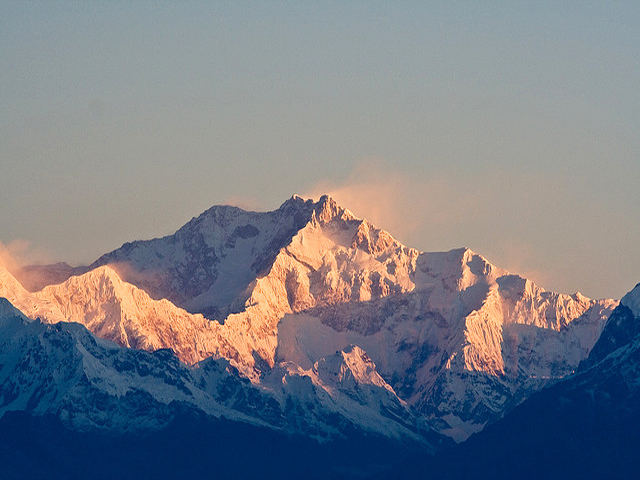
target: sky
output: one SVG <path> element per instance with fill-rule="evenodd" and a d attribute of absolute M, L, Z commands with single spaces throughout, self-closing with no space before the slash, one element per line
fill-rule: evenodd
<path fill-rule="evenodd" d="M 640 1 L 544 1 L 306 2 L 0 1 L 0 248 L 21 263 L 66 262 L 83 265 L 129 241 L 167 235 L 214 204 L 232 204 L 254 210 L 273 210 L 295 193 L 312 198 L 328 192 L 359 217 L 366 217 L 404 243 L 424 251 L 444 251 L 465 245 L 499 266 L 531 278 L 545 288 L 599 298 L 619 298 L 640 281 L 640 28 Z"/>

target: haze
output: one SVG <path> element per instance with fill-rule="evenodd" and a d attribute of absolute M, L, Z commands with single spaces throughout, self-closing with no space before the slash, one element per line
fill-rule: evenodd
<path fill-rule="evenodd" d="M 231 203 L 257 210 L 271 210 L 295 193 L 316 197 L 327 191 L 357 215 L 369 218 L 405 243 L 428 252 L 468 246 L 497 265 L 528 276 L 549 289 L 617 299 L 640 281 L 640 192 L 640 2 L 184 2 L 1 2 L 0 24 L 0 160 L 0 242 L 19 261 L 87 263 L 128 241 L 166 235 L 214 204 Z"/>

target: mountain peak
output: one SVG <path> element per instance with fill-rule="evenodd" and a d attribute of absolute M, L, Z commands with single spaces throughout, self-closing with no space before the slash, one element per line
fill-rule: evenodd
<path fill-rule="evenodd" d="M 356 218 L 351 211 L 339 205 L 333 198 L 326 194 L 321 196 L 319 200 L 314 205 L 312 221 L 315 219 L 320 225 L 326 224 L 335 219 L 346 221 L 355 220 Z"/>
<path fill-rule="evenodd" d="M 635 288 L 625 295 L 621 300 L 618 306 L 609 317 L 601 334 L 590 353 L 588 358 L 579 366 L 584 370 L 604 360 L 607 356 L 620 349 L 633 344 L 639 345 L 638 340 L 640 336 L 640 283 Z"/>
<path fill-rule="evenodd" d="M 90 283 L 97 286 L 102 285 L 109 285 L 115 289 L 121 289 L 126 284 L 116 269 L 119 267 L 116 265 L 102 265 L 82 275 L 71 277 L 68 281 L 76 280 L 79 283 Z"/>
<path fill-rule="evenodd" d="M 375 363 L 362 348 L 353 344 L 351 344 L 342 350 L 321 359 L 314 364 L 313 369 L 319 376 L 324 381 L 330 384 L 340 384 L 344 386 L 355 383 L 375 385 L 393 391 L 391 387 L 387 384 L 377 372 Z"/>
<path fill-rule="evenodd" d="M 294 195 L 281 204 L 277 211 L 285 211 L 298 210 L 304 208 L 308 208 L 314 204 L 313 200 L 304 198 L 297 194 Z"/>
<path fill-rule="evenodd" d="M 344 220 L 351 220 L 357 218 L 349 210 L 341 206 L 329 194 L 323 194 L 316 203 L 313 199 L 307 199 L 295 194 L 283 203 L 277 210 L 289 214 L 299 211 L 303 211 L 311 216 L 311 222 L 314 218 L 321 224 L 325 224 L 336 218 L 340 218 Z"/>

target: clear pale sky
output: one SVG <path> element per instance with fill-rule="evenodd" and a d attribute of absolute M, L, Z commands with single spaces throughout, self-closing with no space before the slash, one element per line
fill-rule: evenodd
<path fill-rule="evenodd" d="M 357 215 L 369 218 L 405 243 L 428 252 L 468 246 L 497 265 L 527 276 L 547 288 L 596 297 L 620 297 L 640 280 L 640 1 L 469 2 L 128 2 L 0 1 L 0 243 L 22 261 L 86 263 L 128 241 L 167 235 L 214 204 L 230 203 L 261 211 L 276 208 L 294 193 L 313 197 L 328 191 Z"/>

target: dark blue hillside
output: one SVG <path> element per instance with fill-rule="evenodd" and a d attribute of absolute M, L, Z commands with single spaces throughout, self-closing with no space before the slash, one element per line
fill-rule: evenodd
<path fill-rule="evenodd" d="M 236 422 L 215 420 L 186 409 L 167 427 L 154 433 L 119 435 L 69 430 L 55 416 L 32 416 L 25 412 L 8 412 L 0 421 L 0 478 L 7 480 L 52 479 L 93 479 L 97 480 L 118 479 L 275 479 L 350 479 L 365 478 L 376 472 L 385 470 L 411 453 L 404 445 L 383 438 L 355 435 L 349 440 L 339 440 L 324 444 L 299 436 L 292 436 Z"/>

